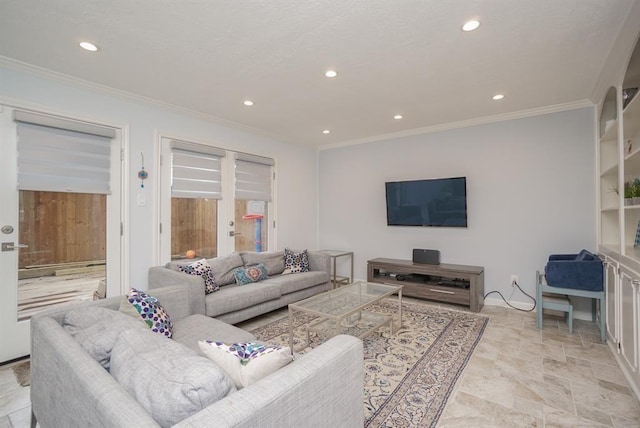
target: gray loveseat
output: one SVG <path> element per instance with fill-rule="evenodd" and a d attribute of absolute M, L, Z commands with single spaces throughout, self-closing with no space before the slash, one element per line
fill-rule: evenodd
<path fill-rule="evenodd" d="M 178 427 L 286 427 L 293 426 L 316 427 L 337 426 L 354 427 L 363 425 L 363 349 L 361 340 L 340 334 L 255 383 L 227 395 L 174 424 Z M 72 337 L 67 327 L 69 315 L 78 309 L 90 308 L 91 312 L 112 313 L 127 317 L 118 311 L 122 298 L 113 297 L 99 301 L 70 305 L 35 315 L 31 321 L 31 383 L 32 427 L 37 421 L 41 427 L 156 427 L 161 426 L 141 403 L 155 390 L 165 394 L 175 393 L 173 385 L 162 388 L 143 388 L 143 398 L 137 399 L 114 377 L 116 356 L 112 354 L 110 372 L 87 351 L 88 347 Z M 152 332 L 145 326 L 139 330 L 122 328 L 112 352 L 124 335 L 133 331 L 144 335 L 145 341 L 151 338 L 173 350 L 178 348 L 195 358 L 202 358 L 196 341 L 205 339 L 227 342 L 250 341 L 255 339 L 250 333 L 212 318 L 191 312 L 188 298 L 182 287 L 166 287 L 152 292 L 171 316 L 173 324 L 173 339 L 168 339 Z M 182 374 L 182 366 L 175 367 L 178 357 L 153 359 L 144 350 L 140 353 L 142 373 L 136 373 L 140 380 L 164 381 L 164 372 L 160 371 L 160 376 L 149 376 L 148 369 L 156 365 L 162 368 L 170 367 Z M 98 334 L 107 335 L 117 332 L 122 324 L 114 324 L 106 329 L 98 329 Z M 171 406 L 170 411 L 179 411 Z"/>
<path fill-rule="evenodd" d="M 228 323 L 235 324 L 277 309 L 327 290 L 330 288 L 330 258 L 328 254 L 320 251 L 308 251 L 309 272 L 282 275 L 284 268 L 284 250 L 275 252 L 240 252 L 207 260 L 212 269 L 215 280 L 220 289 L 210 294 L 205 294 L 203 279 L 199 276 L 189 275 L 178 270 L 178 265 L 194 261 L 186 260 L 173 261 L 164 266 L 150 267 L 149 272 L 149 290 L 172 285 L 186 287 L 190 290 L 192 313 L 207 315 Z M 267 270 L 268 278 L 259 282 L 237 286 L 233 273 L 235 269 L 258 264 L 263 263 Z"/>

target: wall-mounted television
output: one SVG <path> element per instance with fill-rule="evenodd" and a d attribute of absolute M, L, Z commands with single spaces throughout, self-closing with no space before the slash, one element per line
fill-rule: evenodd
<path fill-rule="evenodd" d="M 385 182 L 386 192 L 387 224 L 391 226 L 458 227 L 467 227 L 466 177 L 456 177 L 452 178 L 428 179 L 421 180 Z"/>

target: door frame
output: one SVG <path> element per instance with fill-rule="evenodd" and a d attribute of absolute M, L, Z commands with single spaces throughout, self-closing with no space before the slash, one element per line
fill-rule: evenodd
<path fill-rule="evenodd" d="M 235 230 L 235 226 L 231 226 L 230 222 L 235 220 L 235 167 L 236 155 L 241 152 L 218 144 L 208 144 L 198 139 L 173 136 L 166 133 L 156 132 L 158 153 L 156 166 L 158 173 L 156 200 L 157 216 L 154 216 L 155 228 L 158 236 L 154 254 L 155 258 L 154 265 L 163 265 L 171 261 L 171 190 L 170 186 L 171 168 L 170 154 L 171 155 L 170 141 L 175 140 L 217 148 L 225 151 L 227 155 L 222 158 L 221 167 L 223 199 L 218 203 L 217 246 L 218 257 L 235 252 L 235 238 L 228 233 Z M 267 225 L 268 245 L 263 251 L 276 249 L 276 235 L 275 231 L 277 207 L 277 187 L 275 178 L 273 178 L 272 187 L 272 201 L 268 204 L 269 224 Z M 258 156 L 268 157 L 276 160 L 274 156 L 252 153 Z"/>

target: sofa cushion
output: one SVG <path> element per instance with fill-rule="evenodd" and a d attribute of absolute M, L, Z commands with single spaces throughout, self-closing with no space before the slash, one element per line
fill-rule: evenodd
<path fill-rule="evenodd" d="M 182 264 L 178 265 L 178 270 L 185 273 L 196 276 L 202 277 L 204 286 L 205 294 L 209 294 L 214 292 L 218 290 L 219 286 L 216 284 L 212 270 L 206 259 L 202 259 L 188 264 Z"/>
<path fill-rule="evenodd" d="M 234 270 L 239 267 L 243 267 L 243 261 L 241 257 L 238 253 L 233 253 L 229 255 L 208 260 L 215 278 L 217 284 L 221 286 L 223 285 L 235 283 Z"/>
<path fill-rule="evenodd" d="M 582 249 L 577 255 L 575 260 L 578 261 L 587 261 L 594 260 L 595 256 L 589 251 L 585 249 Z"/>
<path fill-rule="evenodd" d="M 322 271 L 307 271 L 309 272 L 300 273 L 293 275 L 281 275 L 273 276 L 262 282 L 262 284 L 270 283 L 279 285 L 282 295 L 284 295 L 321 284 L 325 283 L 329 281 L 329 273 Z"/>
<path fill-rule="evenodd" d="M 238 389 L 248 386 L 286 365 L 292 361 L 292 355 L 289 347 L 251 342 L 245 342 L 229 344 L 211 341 L 200 341 L 199 346 L 204 355 L 222 368 L 230 377 Z"/>
<path fill-rule="evenodd" d="M 268 278 L 267 273 L 265 266 L 261 263 L 253 266 L 242 267 L 234 269 L 234 274 L 235 280 L 238 285 L 243 285 L 264 280 Z"/>
<path fill-rule="evenodd" d="M 216 284 L 220 286 L 236 282 L 233 273 L 235 268 L 243 266 L 243 260 L 239 253 L 233 253 L 229 255 L 208 259 L 206 260 L 211 268 Z M 189 264 L 191 261 L 177 260 L 176 261 L 172 261 L 166 264 L 166 267 L 179 272 L 179 265 Z"/>
<path fill-rule="evenodd" d="M 243 342 L 250 342 L 256 339 L 251 333 L 234 326 L 204 315 L 198 314 L 194 314 L 174 322 L 172 339 L 182 344 L 199 353 L 201 352 L 197 341 L 205 339 L 209 339 L 228 343 Z"/>
<path fill-rule="evenodd" d="M 155 334 L 151 334 L 148 330 L 128 330 L 120 334 L 113 349 L 111 359 L 111 374 L 126 391 L 163 427 L 171 426 L 192 415 L 236 390 L 234 384 L 222 369 L 204 357 L 176 342 Z"/>
<path fill-rule="evenodd" d="M 146 325 L 141 318 L 134 318 L 118 311 L 99 307 L 81 307 L 67 311 L 62 322 L 63 327 L 82 347 L 88 353 L 106 369 L 109 370 L 111 354 L 117 338 L 122 331 L 130 329 L 146 329 Z"/>
<path fill-rule="evenodd" d="M 169 315 L 156 298 L 132 287 L 127 295 L 122 296 L 121 304 L 119 310 L 124 313 L 143 320 L 152 331 L 167 337 L 171 337 L 172 333 L 172 323 Z"/>
<path fill-rule="evenodd" d="M 284 259 L 284 263 L 285 267 L 282 273 L 287 274 L 305 272 L 309 271 L 309 263 L 307 251 L 306 249 L 302 251 L 296 251 L 285 248 Z"/>
<path fill-rule="evenodd" d="M 235 284 L 222 287 L 218 292 L 205 296 L 205 309 L 206 315 L 213 317 L 253 306 L 271 300 L 281 298 L 281 289 L 279 284 L 275 283 L 268 283 L 265 281 L 255 283 L 247 284 L 242 286 Z"/>
<path fill-rule="evenodd" d="M 244 265 L 247 266 L 255 265 L 261 263 L 266 267 L 267 273 L 269 276 L 281 274 L 285 268 L 284 263 L 284 251 L 279 251 L 275 252 L 240 252 Z"/>

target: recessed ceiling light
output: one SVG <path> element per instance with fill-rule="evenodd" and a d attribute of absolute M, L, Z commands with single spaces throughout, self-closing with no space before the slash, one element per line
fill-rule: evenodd
<path fill-rule="evenodd" d="M 480 24 L 480 22 L 476 20 L 471 20 L 467 22 L 462 26 L 463 31 L 472 31 L 478 28 Z"/>
<path fill-rule="evenodd" d="M 399 120 L 403 118 L 403 116 L 398 114 L 399 115 L 395 115 L 394 118 L 395 120 Z"/>
<path fill-rule="evenodd" d="M 321 132 L 324 134 L 329 134 L 330 132 L 330 130 L 326 129 Z"/>
<path fill-rule="evenodd" d="M 334 70 L 329 70 L 325 72 L 325 76 L 331 78 L 332 78 L 337 76 L 337 72 Z"/>
<path fill-rule="evenodd" d="M 250 100 L 246 100 L 242 103 L 246 106 L 253 106 L 254 104 L 254 102 Z"/>
<path fill-rule="evenodd" d="M 497 94 L 492 97 L 493 100 L 500 100 L 504 98 L 504 95 L 502 94 Z"/>
<path fill-rule="evenodd" d="M 80 41 L 79 46 L 88 51 L 94 52 L 98 50 L 98 47 L 92 43 L 88 42 L 81 42 Z"/>

